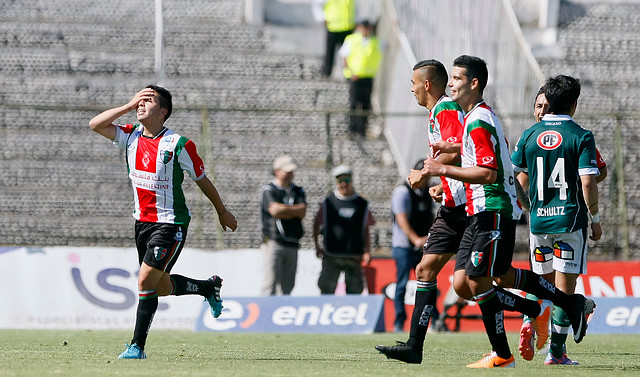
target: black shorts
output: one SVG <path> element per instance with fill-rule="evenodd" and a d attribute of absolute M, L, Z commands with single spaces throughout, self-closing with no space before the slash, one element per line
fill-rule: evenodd
<path fill-rule="evenodd" d="M 467 276 L 478 276 L 497 277 L 505 274 L 509 269 L 512 263 L 515 240 L 516 221 L 494 212 L 485 211 L 469 217 L 469 221 L 461 242 L 457 257 L 455 270 L 464 269 Z"/>
<path fill-rule="evenodd" d="M 169 273 L 180 254 L 187 236 L 187 228 L 182 225 L 159 223 L 152 223 L 136 221 L 135 226 L 135 236 L 136 246 L 138 253 L 139 264 L 144 263 L 159 270 Z"/>
<path fill-rule="evenodd" d="M 455 253 L 458 251 L 461 240 L 466 227 L 466 216 L 465 205 L 453 207 L 449 207 L 441 206 L 437 213 L 436 217 L 429 231 L 429 236 L 423 250 L 423 254 L 444 254 Z"/>

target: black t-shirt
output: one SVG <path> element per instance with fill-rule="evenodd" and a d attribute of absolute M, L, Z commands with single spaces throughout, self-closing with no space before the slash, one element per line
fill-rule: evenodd
<path fill-rule="evenodd" d="M 263 237 L 274 240 L 279 243 L 291 246 L 299 246 L 299 241 L 302 237 L 304 233 L 302 223 L 302 219 L 298 218 L 288 219 L 275 219 L 268 211 L 269 205 L 273 202 L 283 203 L 289 205 L 306 203 L 306 195 L 303 188 L 294 184 L 286 188 L 281 188 L 272 183 L 263 187 L 261 198 L 261 213 Z"/>

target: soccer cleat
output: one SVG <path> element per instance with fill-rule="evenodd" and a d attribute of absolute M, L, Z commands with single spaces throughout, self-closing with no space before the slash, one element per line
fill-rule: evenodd
<path fill-rule="evenodd" d="M 485 354 L 482 359 L 474 363 L 466 365 L 466 367 L 471 368 L 515 368 L 515 360 L 512 354 L 508 359 L 499 357 L 493 350 L 490 354 Z"/>
<path fill-rule="evenodd" d="M 204 300 L 208 301 L 210 308 L 210 310 L 214 318 L 220 317 L 223 307 L 222 303 L 223 301 L 221 298 L 220 293 L 223 279 L 216 275 L 214 275 L 207 280 L 211 281 L 213 283 L 214 287 L 213 293 L 208 297 Z"/>
<path fill-rule="evenodd" d="M 569 317 L 574 334 L 574 340 L 576 343 L 580 343 L 586 334 L 588 316 L 593 312 L 596 305 L 594 301 L 579 294 L 574 294 L 569 297 L 573 301 L 571 306 L 572 310 L 569 314 Z"/>
<path fill-rule="evenodd" d="M 135 343 L 130 345 L 126 343 L 126 348 L 124 352 L 121 353 L 118 357 L 118 359 L 146 359 L 147 357 L 144 351 Z"/>
<path fill-rule="evenodd" d="M 549 336 L 549 323 L 551 315 L 551 311 L 553 304 L 550 300 L 538 300 L 541 307 L 541 312 L 536 318 L 531 321 L 532 326 L 537 338 L 536 343 L 536 348 L 539 350 L 543 348 Z"/>
<path fill-rule="evenodd" d="M 421 350 L 420 352 L 414 349 L 405 343 L 400 341 L 396 341 L 397 344 L 393 346 L 378 345 L 374 348 L 380 352 L 380 353 L 385 355 L 389 359 L 394 359 L 405 362 L 405 363 L 420 364 L 423 356 Z"/>
<path fill-rule="evenodd" d="M 522 325 L 520 333 L 520 338 L 518 351 L 524 360 L 531 361 L 535 354 L 534 344 L 535 336 L 535 332 L 532 327 L 531 323 L 527 321 Z"/>
<path fill-rule="evenodd" d="M 544 362 L 545 365 L 579 365 L 579 363 L 568 358 L 566 354 L 567 353 L 563 353 L 562 357 L 558 358 L 554 356 L 550 353 L 548 353 L 546 358 Z"/>

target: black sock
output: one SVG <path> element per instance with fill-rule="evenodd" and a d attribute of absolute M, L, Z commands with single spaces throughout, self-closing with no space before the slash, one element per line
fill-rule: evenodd
<path fill-rule="evenodd" d="M 520 269 L 516 269 L 516 277 L 514 285 L 514 288 L 519 289 L 543 299 L 551 300 L 555 305 L 567 310 L 573 309 L 567 306 L 570 304 L 569 295 L 568 295 L 540 276 L 532 271 Z"/>
<path fill-rule="evenodd" d="M 205 297 L 209 297 L 213 293 L 214 287 L 211 281 L 207 280 L 197 280 L 180 275 L 172 274 L 170 277 L 173 287 L 170 295 L 180 296 L 183 295 L 200 295 Z"/>
<path fill-rule="evenodd" d="M 436 280 L 430 282 L 418 281 L 415 296 L 415 304 L 411 319 L 410 334 L 408 345 L 417 350 L 422 351 L 424 340 L 425 339 L 431 317 L 435 312 L 437 296 L 437 282 Z"/>
<path fill-rule="evenodd" d="M 528 299 L 513 293 L 501 287 L 494 287 L 500 302 L 502 303 L 503 310 L 520 312 L 534 319 L 540 314 L 540 304 L 536 301 Z"/>
<path fill-rule="evenodd" d="M 482 320 L 487 334 L 493 350 L 498 356 L 506 359 L 512 356 L 509 347 L 504 326 L 504 314 L 502 310 L 502 305 L 495 291 L 492 288 L 491 290 L 474 298 L 480 307 L 482 315 Z"/>
<path fill-rule="evenodd" d="M 158 296 L 156 290 L 139 291 L 139 301 L 137 310 L 136 321 L 133 338 L 130 344 L 137 344 L 143 351 L 145 346 L 148 333 L 154 316 L 158 306 Z"/>

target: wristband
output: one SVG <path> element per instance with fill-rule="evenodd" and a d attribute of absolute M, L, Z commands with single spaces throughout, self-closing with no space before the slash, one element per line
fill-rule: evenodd
<path fill-rule="evenodd" d="M 600 223 L 600 217 L 599 212 L 598 214 L 592 215 L 591 216 L 591 222 L 594 223 Z"/>

